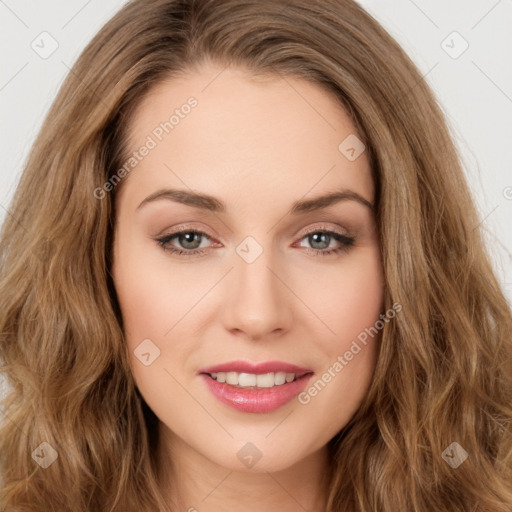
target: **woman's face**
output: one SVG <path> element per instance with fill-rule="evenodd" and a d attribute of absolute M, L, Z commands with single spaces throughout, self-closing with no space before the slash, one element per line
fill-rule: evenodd
<path fill-rule="evenodd" d="M 380 334 L 367 335 L 383 311 L 383 272 L 373 210 L 374 188 L 366 153 L 359 143 L 353 124 L 335 100 L 318 86 L 288 77 L 254 81 L 246 71 L 209 65 L 185 77 L 159 84 L 142 100 L 129 128 L 132 160 L 117 199 L 113 271 L 135 381 L 144 399 L 160 420 L 160 431 L 172 453 L 182 450 L 232 470 L 279 471 L 319 452 L 353 416 L 367 392 L 374 371 Z M 333 193 L 340 193 L 337 200 L 318 200 Z"/>

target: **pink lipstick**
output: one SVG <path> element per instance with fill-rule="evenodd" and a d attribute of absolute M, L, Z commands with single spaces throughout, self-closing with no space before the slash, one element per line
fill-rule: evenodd
<path fill-rule="evenodd" d="M 223 403 L 233 408 L 243 412 L 262 413 L 274 411 L 289 402 L 303 390 L 314 373 L 312 370 L 287 363 L 276 361 L 272 361 L 256 364 L 245 361 L 234 361 L 201 369 L 198 373 L 202 377 L 210 392 Z"/>

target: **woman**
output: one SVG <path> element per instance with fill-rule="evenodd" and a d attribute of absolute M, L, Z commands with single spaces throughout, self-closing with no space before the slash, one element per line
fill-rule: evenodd
<path fill-rule="evenodd" d="M 1 510 L 139 511 L 144 510 L 276 510 L 355 511 L 438 510 L 506 511 L 512 504 L 512 317 L 477 229 L 478 218 L 441 110 L 417 69 L 393 39 L 354 1 L 274 2 L 136 0 L 127 4 L 97 35 L 79 58 L 53 105 L 31 153 L 1 234 L 0 355 L 10 387 L 0 443 L 3 480 L 0 495 Z"/>

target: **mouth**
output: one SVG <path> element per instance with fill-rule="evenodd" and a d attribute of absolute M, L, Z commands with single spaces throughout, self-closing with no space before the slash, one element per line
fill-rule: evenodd
<path fill-rule="evenodd" d="M 294 373 L 278 372 L 270 372 L 262 374 L 240 372 L 218 372 L 206 373 L 210 378 L 220 383 L 225 383 L 231 386 L 247 389 L 266 389 L 284 385 L 298 380 L 311 372 L 303 372 L 298 374 Z"/>
<path fill-rule="evenodd" d="M 289 402 L 303 390 L 314 373 L 312 370 L 281 362 L 273 362 L 254 364 L 242 361 L 238 361 L 204 369 L 199 372 L 199 376 L 203 379 L 208 389 L 220 402 L 239 411 L 253 413 L 264 413 L 274 411 Z"/>

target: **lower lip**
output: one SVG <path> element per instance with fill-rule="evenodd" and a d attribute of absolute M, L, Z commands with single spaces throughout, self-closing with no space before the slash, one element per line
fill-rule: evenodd
<path fill-rule="evenodd" d="M 306 386 L 313 374 L 309 373 L 292 382 L 268 388 L 251 389 L 232 386 L 226 383 L 221 383 L 215 380 L 208 375 L 202 373 L 201 375 L 211 393 L 217 397 L 223 403 L 235 409 L 243 412 L 258 413 L 265 413 L 274 411 L 286 404 L 299 394 Z"/>

